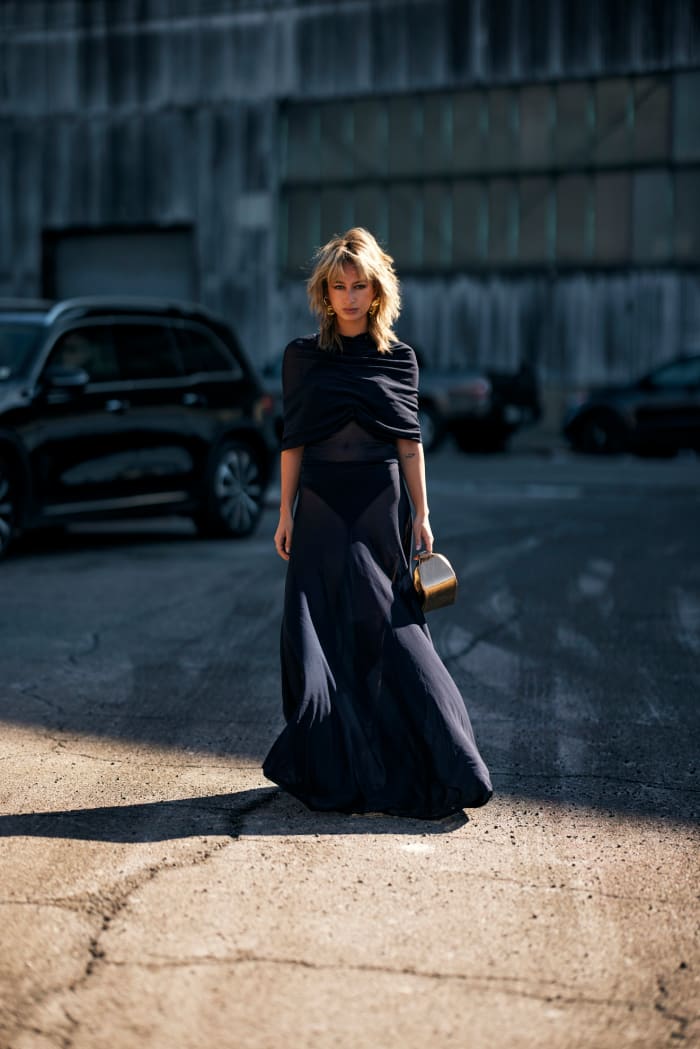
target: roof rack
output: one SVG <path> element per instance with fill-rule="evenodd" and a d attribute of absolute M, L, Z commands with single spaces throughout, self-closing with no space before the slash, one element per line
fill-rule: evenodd
<path fill-rule="evenodd" d="M 187 302 L 179 302 L 151 297 L 127 296 L 87 296 L 61 300 L 52 303 L 46 320 L 51 323 L 66 314 L 76 314 L 88 315 L 93 312 L 109 310 L 116 312 L 132 312 L 136 311 L 165 313 L 175 316 L 183 316 L 189 314 L 209 315 L 208 309 L 198 304 Z"/>
<path fill-rule="evenodd" d="M 4 310 L 18 312 L 28 312 L 39 311 L 46 312 L 52 308 L 55 300 L 22 298 L 2 297 L 0 300 L 0 310 Z"/>

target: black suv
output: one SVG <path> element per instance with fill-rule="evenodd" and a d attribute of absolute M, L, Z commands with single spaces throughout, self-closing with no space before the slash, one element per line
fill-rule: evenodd
<path fill-rule="evenodd" d="M 230 328 L 201 308 L 148 300 L 79 299 L 57 302 L 0 300 L 0 557 L 17 530 L 109 517 L 175 513 L 190 516 L 204 533 L 225 536 L 243 536 L 252 532 L 259 520 L 276 447 L 272 405 Z"/>

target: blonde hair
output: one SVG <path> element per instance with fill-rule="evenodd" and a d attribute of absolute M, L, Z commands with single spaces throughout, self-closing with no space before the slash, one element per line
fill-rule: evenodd
<path fill-rule="evenodd" d="M 319 344 L 322 349 L 342 348 L 336 316 L 328 314 L 325 300 L 329 284 L 339 277 L 345 265 L 355 266 L 362 280 L 374 284 L 376 292 L 375 299 L 379 300 L 376 312 L 368 315 L 368 332 L 375 342 L 380 353 L 390 352 L 391 343 L 398 340 L 391 327 L 399 315 L 401 302 L 399 284 L 393 265 L 393 258 L 384 252 L 372 234 L 361 226 L 349 230 L 342 235 L 334 237 L 315 252 L 314 259 L 314 269 L 307 283 L 307 290 L 311 311 L 319 317 Z"/>

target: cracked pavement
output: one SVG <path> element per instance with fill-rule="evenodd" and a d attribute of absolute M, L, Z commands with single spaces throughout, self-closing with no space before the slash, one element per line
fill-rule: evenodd
<path fill-rule="evenodd" d="M 698 823 L 700 572 L 698 461 L 600 461 L 529 456 L 467 457 L 445 450 L 427 461 L 434 531 L 462 580 L 458 604 L 429 618 L 434 641 L 463 692 L 497 791 L 489 806 L 436 824 L 385 817 L 311 813 L 263 779 L 259 763 L 281 724 L 277 654 L 284 567 L 272 551 L 273 509 L 254 538 L 238 543 L 197 541 L 178 520 L 84 527 L 60 539 L 24 541 L 0 570 L 2 592 L 0 706 L 0 1049 L 208 1049 L 449 1047 L 531 1049 L 700 1046 Z"/>

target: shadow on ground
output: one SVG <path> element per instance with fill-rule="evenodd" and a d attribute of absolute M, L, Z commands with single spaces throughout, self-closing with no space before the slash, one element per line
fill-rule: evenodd
<path fill-rule="evenodd" d="M 381 814 L 350 815 L 334 812 L 311 812 L 299 802 L 274 787 L 263 787 L 234 793 L 130 805 L 0 816 L 0 837 L 37 837 L 101 841 L 133 844 L 213 835 L 239 837 L 246 834 L 280 836 L 322 834 L 389 834 L 446 833 L 468 824 L 468 817 L 463 812 L 440 820 L 410 819 Z"/>

